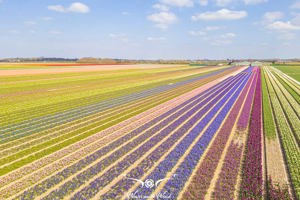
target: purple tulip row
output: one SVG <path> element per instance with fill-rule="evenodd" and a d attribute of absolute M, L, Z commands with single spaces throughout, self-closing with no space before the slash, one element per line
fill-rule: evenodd
<path fill-rule="evenodd" d="M 240 165 L 240 162 L 242 154 L 243 145 L 241 144 L 239 145 L 232 141 L 226 155 L 223 165 L 213 194 L 216 199 L 233 199 L 234 197 L 234 193 L 235 187 L 237 180 L 238 173 Z M 258 75 L 256 74 L 254 78 L 254 81 L 250 88 L 249 93 L 247 97 L 242 111 L 243 112 L 247 108 L 251 110 L 251 107 L 249 107 L 249 104 L 252 105 L 253 98 L 257 81 Z M 242 118 L 246 116 L 241 113 L 240 118 L 239 116 L 239 121 L 241 121 L 241 117 Z"/>
<path fill-rule="evenodd" d="M 229 137 L 244 100 L 246 98 L 247 92 L 249 88 L 253 87 L 254 84 L 251 85 L 251 81 L 256 77 L 253 74 L 252 77 L 248 82 L 238 99 L 234 105 L 231 111 L 213 143 L 206 156 L 199 167 L 196 172 L 196 176 L 192 178 L 187 190 L 183 195 L 183 199 L 203 199 L 209 187 L 211 181 L 215 173 L 215 170 L 218 164 Z M 226 177 L 227 170 L 226 169 L 225 174 Z M 221 190 L 225 192 L 224 188 Z M 230 151 L 232 147 L 230 147 L 229 150 Z M 224 161 L 226 161 L 227 156 Z M 223 170 L 222 169 L 221 176 L 222 174 Z"/>
<path fill-rule="evenodd" d="M 243 108 L 242 113 L 241 111 L 241 116 L 238 121 L 237 126 L 237 127 L 240 131 L 244 131 L 248 127 L 250 116 L 251 109 L 252 107 L 253 99 L 255 88 L 256 87 L 251 87 L 249 94 L 249 95 L 246 100 L 245 105 Z M 256 72 L 257 74 L 257 69 L 259 68 L 256 68 L 254 72 L 254 73 Z M 257 75 L 256 78 L 257 80 Z M 257 81 L 256 79 L 255 81 Z"/>
<path fill-rule="evenodd" d="M 130 177 L 140 178 L 144 175 L 146 171 L 150 169 L 153 164 L 170 148 L 171 148 L 174 142 L 178 140 L 182 137 L 183 133 L 187 132 L 212 106 L 227 92 L 225 91 L 220 94 L 210 103 L 202 109 L 192 118 L 173 134 L 168 140 L 163 143 L 158 147 L 145 159 L 135 168 L 128 173 L 127 176 Z M 109 199 L 113 197 L 123 196 L 125 192 L 130 188 L 131 188 L 134 183 L 124 179 L 125 180 L 121 180 L 111 188 L 112 189 L 100 198 L 105 199 Z M 184 147 L 177 147 L 182 149 L 182 153 L 185 147 L 186 148 L 187 148 L 189 143 L 184 143 L 187 145 Z M 83 197 L 81 196 L 77 196 L 77 198 Z M 192 139 L 190 139 L 191 143 Z M 176 158 L 178 157 L 177 155 Z"/>
<path fill-rule="evenodd" d="M 19 198 L 23 199 L 27 198 L 31 199 L 45 192 L 49 189 L 77 172 L 104 155 L 115 149 L 131 138 L 138 135 L 143 131 L 149 128 L 160 121 L 163 120 L 163 121 L 140 136 L 140 137 L 118 151 L 97 165 L 101 171 L 105 167 L 111 164 L 125 154 L 131 149 L 158 131 L 172 121 L 197 104 L 206 97 L 215 92 L 217 94 L 222 89 L 230 82 L 227 81 L 235 81 L 235 78 L 230 78 L 221 83 L 207 91 L 198 95 L 190 100 L 180 105 L 166 113 L 160 116 L 138 128 L 128 134 L 117 140 L 105 147 L 100 149 L 96 152 L 89 156 L 70 166 L 66 168 L 62 171 L 51 177 L 20 195 Z M 68 184 L 73 182 L 69 182 L 63 185 L 66 192 L 73 191 L 67 189 L 70 187 L 74 187 L 75 190 L 74 184 Z M 208 100 L 201 104 L 196 108 L 200 108 L 203 103 L 206 103 Z M 196 101 L 189 105 L 186 105 L 194 100 Z M 58 194 L 56 191 L 51 194 Z M 62 192 L 60 195 L 64 195 Z"/>
<path fill-rule="evenodd" d="M 151 149 L 154 145 L 160 141 L 178 127 L 193 114 L 198 113 L 181 127 L 173 134 L 163 143 L 151 154 L 134 170 L 129 176 L 133 175 L 136 179 L 138 174 L 135 172 L 143 172 L 143 169 L 150 163 L 152 163 L 159 159 L 174 143 L 174 141 L 179 140 L 188 129 L 192 127 L 195 122 L 200 118 L 228 91 L 226 89 L 220 93 L 210 102 L 205 106 L 203 107 L 204 104 L 198 107 L 198 106 L 191 110 L 187 113 L 182 116 L 177 120 L 161 131 L 158 136 L 162 135 L 164 137 L 155 137 L 151 139 L 149 143 L 148 142 L 144 145 L 131 154 L 117 165 L 102 176 L 99 177 L 89 184 L 89 186 L 85 188 L 76 194 L 73 199 L 91 198 L 92 197 L 117 176 L 119 175 L 126 169 L 134 162 L 140 158 L 143 154 Z M 110 196 L 120 195 L 124 194 L 124 189 L 129 189 L 129 185 L 127 185 L 121 182 L 116 187 L 114 191 L 119 194 L 111 194 L 109 193 L 105 196 L 101 198 L 105 199 Z M 232 83 L 228 85 L 229 89 L 234 83 L 234 80 Z M 121 187 L 125 185 L 125 188 Z"/>
<path fill-rule="evenodd" d="M 231 142 L 223 164 L 221 172 L 215 186 L 213 194 L 214 199 L 226 199 L 230 200 L 235 198 L 234 197 L 235 186 L 237 182 L 237 178 L 239 170 L 240 163 L 242 155 L 242 151 L 243 147 L 237 143 L 233 142 Z"/>
<path fill-rule="evenodd" d="M 262 186 L 263 186 L 262 163 L 262 134 L 261 130 L 262 126 L 262 116 L 261 87 L 261 83 L 260 68 L 259 70 L 256 90 L 255 92 L 254 101 L 252 109 L 251 118 L 249 128 L 249 133 L 246 145 L 245 156 L 243 166 L 241 186 L 240 191 L 240 195 L 241 199 L 261 199 L 263 195 L 263 191 Z"/>
<path fill-rule="evenodd" d="M 215 133 L 218 129 L 228 112 L 248 80 L 249 76 L 248 73 L 244 78 L 239 81 L 234 87 L 232 87 L 228 94 L 226 94 L 222 100 L 214 106 L 210 112 L 195 126 L 190 132 L 154 170 L 146 179 L 150 179 L 157 180 L 164 178 L 169 171 L 173 168 L 189 147 L 201 132 L 204 128 L 212 119 L 215 115 L 222 107 L 226 103 L 224 107 L 221 111 L 213 121 L 209 127 L 200 138 L 185 158 L 183 162 L 177 169 L 174 174 L 177 174 L 176 178 L 168 181 L 162 191 L 167 191 L 167 193 L 172 194 L 172 198 L 176 199 L 177 195 L 181 190 L 197 164 L 201 156 L 210 142 Z M 145 196 L 150 195 L 152 191 L 151 189 L 143 188 L 139 188 L 139 193 Z M 227 103 L 225 102 L 229 99 Z"/>

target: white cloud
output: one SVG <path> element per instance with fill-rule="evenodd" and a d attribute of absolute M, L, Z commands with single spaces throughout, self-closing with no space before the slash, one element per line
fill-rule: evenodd
<path fill-rule="evenodd" d="M 292 40 L 296 39 L 296 34 L 295 33 L 291 33 L 288 32 L 284 33 L 280 33 L 278 37 L 278 39 L 283 40 Z"/>
<path fill-rule="evenodd" d="M 152 14 L 147 17 L 147 19 L 155 23 L 155 26 L 161 29 L 166 29 L 170 26 L 169 25 L 173 24 L 177 22 L 177 17 L 174 13 L 170 12 L 166 12 L 162 11 L 162 12 Z"/>
<path fill-rule="evenodd" d="M 296 25 L 300 25 L 300 12 L 298 15 L 297 13 L 291 21 L 291 23 Z"/>
<path fill-rule="evenodd" d="M 293 4 L 291 6 L 292 9 L 300 9 L 300 1 L 298 1 Z"/>
<path fill-rule="evenodd" d="M 24 24 L 29 26 L 38 24 L 34 21 L 25 21 Z"/>
<path fill-rule="evenodd" d="M 236 0 L 214 0 L 216 1 L 216 5 L 222 7 L 226 6 L 234 2 Z"/>
<path fill-rule="evenodd" d="M 210 43 L 212 46 L 220 46 L 232 44 L 232 40 L 225 40 L 221 39 L 223 40 L 215 40 Z"/>
<path fill-rule="evenodd" d="M 21 32 L 17 30 L 10 30 L 9 33 L 14 34 L 19 34 Z"/>
<path fill-rule="evenodd" d="M 202 31 L 189 31 L 189 34 L 193 36 L 205 36 L 208 34 L 206 32 Z"/>
<path fill-rule="evenodd" d="M 113 33 L 109 34 L 109 37 L 113 39 L 118 40 L 122 42 L 126 42 L 125 43 L 129 42 L 129 39 L 127 35 L 122 33 L 120 34 L 116 34 Z"/>
<path fill-rule="evenodd" d="M 228 33 L 221 35 L 221 38 L 225 38 L 224 39 L 228 38 L 232 38 L 236 37 L 236 34 L 232 33 Z"/>
<path fill-rule="evenodd" d="M 29 33 L 34 34 L 37 32 L 34 30 L 29 30 Z"/>
<path fill-rule="evenodd" d="M 154 4 L 153 7 L 154 8 L 161 11 L 169 11 L 169 7 L 165 5 L 161 4 Z"/>
<path fill-rule="evenodd" d="M 66 13 L 67 12 L 84 13 L 88 13 L 90 10 L 88 6 L 82 3 L 78 2 L 75 2 L 73 3 L 68 7 L 67 8 L 61 5 L 52 5 L 48 6 L 48 9 L 53 11 Z"/>
<path fill-rule="evenodd" d="M 49 7 L 48 5 L 48 9 L 53 11 L 60 12 L 66 12 L 66 10 L 64 6 L 60 5 L 50 5 Z"/>
<path fill-rule="evenodd" d="M 200 0 L 200 2 L 199 2 L 201 6 L 207 6 L 208 4 L 208 0 Z"/>
<path fill-rule="evenodd" d="M 216 5 L 221 7 L 225 7 L 230 6 L 234 3 L 242 2 L 247 5 L 254 5 L 262 3 L 268 2 L 268 0 L 214 0 Z"/>
<path fill-rule="evenodd" d="M 88 13 L 90 10 L 88 6 L 84 4 L 79 2 L 74 2 L 76 3 L 72 3 L 68 9 L 68 11 L 72 12 L 83 13 Z"/>
<path fill-rule="evenodd" d="M 51 17 L 43 17 L 42 20 L 46 21 L 50 21 L 54 19 Z"/>
<path fill-rule="evenodd" d="M 59 35 L 63 32 L 56 30 L 52 30 L 48 32 L 51 34 L 54 35 Z"/>
<path fill-rule="evenodd" d="M 127 16 L 125 15 L 130 15 L 130 13 L 126 11 L 124 11 L 120 14 Z"/>
<path fill-rule="evenodd" d="M 147 40 L 150 41 L 164 41 L 167 39 L 164 37 L 147 37 Z"/>
<path fill-rule="evenodd" d="M 268 2 L 268 0 L 243 0 L 246 5 L 253 5 L 263 3 Z"/>
<path fill-rule="evenodd" d="M 207 21 L 214 20 L 236 20 L 244 18 L 247 16 L 247 12 L 245 11 L 235 11 L 226 9 L 222 9 L 215 12 L 208 12 L 200 13 L 196 15 L 192 16 L 191 20 L 192 19 L 194 21 L 203 20 Z"/>
<path fill-rule="evenodd" d="M 281 12 L 277 11 L 273 12 L 266 12 L 263 17 L 263 22 L 266 23 L 274 22 L 274 21 L 282 19 L 284 16 L 285 15 Z"/>
<path fill-rule="evenodd" d="M 206 31 L 212 31 L 219 30 L 223 27 L 217 26 L 208 26 L 203 29 Z"/>
<path fill-rule="evenodd" d="M 160 0 L 161 3 L 166 4 L 171 6 L 182 7 L 192 7 L 194 4 L 193 0 Z"/>
<path fill-rule="evenodd" d="M 276 21 L 272 23 L 267 26 L 268 29 L 277 31 L 282 32 L 286 32 L 291 31 L 300 30 L 300 26 L 292 24 L 290 21 L 285 22 L 281 21 Z"/>

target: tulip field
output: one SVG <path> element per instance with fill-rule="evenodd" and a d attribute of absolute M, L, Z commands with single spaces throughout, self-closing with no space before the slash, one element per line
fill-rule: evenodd
<path fill-rule="evenodd" d="M 258 200 L 263 199 L 300 199 L 300 79 L 300 66 L 225 66 L 155 65 L 109 65 L 57 64 L 41 64 L 14 65 L 0 64 L 0 199 L 17 199 L 22 200 L 41 199 L 45 200 L 62 199 L 70 200 L 161 199 L 181 200 L 226 199 Z"/>

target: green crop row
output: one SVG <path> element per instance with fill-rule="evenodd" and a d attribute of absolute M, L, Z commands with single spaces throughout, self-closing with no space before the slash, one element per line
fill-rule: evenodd
<path fill-rule="evenodd" d="M 299 118 L 300 114 L 300 107 L 298 103 L 289 92 L 280 81 L 274 74 L 273 72 L 272 74 L 273 80 L 274 80 L 277 86 L 277 88 L 279 88 L 281 92 L 287 100 L 291 106 L 292 108 L 298 116 Z"/>
<path fill-rule="evenodd" d="M 286 89 L 293 97 L 297 102 L 299 105 L 300 103 L 300 94 L 299 94 L 293 89 L 291 84 L 287 82 L 287 81 L 284 77 L 277 75 L 279 74 L 274 74 L 279 81 Z"/>
<path fill-rule="evenodd" d="M 297 80 L 298 81 L 300 81 L 300 66 L 298 65 L 294 66 L 290 66 L 286 65 L 285 66 L 281 65 L 282 66 L 274 66 L 278 69 L 284 73 Z"/>
<path fill-rule="evenodd" d="M 287 162 L 287 165 L 295 192 L 298 198 L 300 197 L 300 167 L 299 169 L 300 163 L 300 154 L 299 147 L 295 139 L 289 124 L 285 116 L 283 108 L 281 106 L 280 102 L 270 81 L 271 77 L 270 76 L 270 72 L 268 72 L 265 68 L 264 70 L 266 75 L 266 79 L 267 87 L 269 92 L 272 105 L 274 112 L 275 120 L 279 134 L 281 143 L 283 147 L 283 151 Z"/>
<path fill-rule="evenodd" d="M 264 120 L 263 124 L 264 128 L 264 132 L 267 138 L 270 139 L 275 139 L 276 137 L 275 127 L 272 110 L 270 103 L 269 94 L 266 84 L 265 75 L 264 73 L 261 73 L 262 87 L 262 91 L 263 99 L 262 97 L 263 109 L 263 120 Z"/>
<path fill-rule="evenodd" d="M 269 75 L 269 79 L 271 83 L 279 101 L 284 112 L 287 120 L 295 136 L 296 141 L 299 143 L 300 139 L 300 124 L 299 115 L 300 113 L 295 112 L 294 110 L 296 108 L 300 109 L 299 108 L 298 104 L 294 106 L 294 109 L 292 108 L 293 104 L 291 105 L 287 99 L 288 99 L 283 92 L 280 89 L 278 85 L 278 82 L 270 71 L 268 71 Z M 290 99 L 294 100 L 291 96 Z M 291 94 L 286 94 L 286 95 L 290 95 Z"/>

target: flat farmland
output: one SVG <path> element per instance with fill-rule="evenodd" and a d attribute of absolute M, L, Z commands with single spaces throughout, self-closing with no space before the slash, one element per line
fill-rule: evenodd
<path fill-rule="evenodd" d="M 276 68 L 280 70 L 289 76 L 297 80 L 298 81 L 300 81 L 300 65 L 295 64 L 293 65 L 288 65 L 276 66 Z"/>
<path fill-rule="evenodd" d="M 298 68 L 294 66 L 290 68 L 263 66 L 209 66 L 169 65 L 91 65 L 54 63 L 6 64 L 0 65 L 0 199 L 100 199 L 180 199 L 184 200 L 219 199 L 300 199 L 300 153 L 299 149 L 300 131 L 300 86 L 296 75 Z"/>

